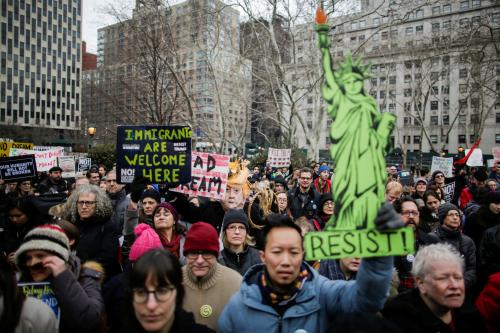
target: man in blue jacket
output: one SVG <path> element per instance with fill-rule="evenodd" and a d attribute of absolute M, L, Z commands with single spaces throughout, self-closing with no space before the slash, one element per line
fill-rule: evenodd
<path fill-rule="evenodd" d="M 264 332 L 268 333 L 281 332 L 326 332 L 330 320 L 336 315 L 358 313 L 374 313 L 382 308 L 388 294 L 391 278 L 393 261 L 391 257 L 367 258 L 363 260 L 355 281 L 331 281 L 320 275 L 304 262 L 304 252 L 300 228 L 287 216 L 271 214 L 267 219 L 264 235 L 264 250 L 260 252 L 263 264 L 253 266 L 245 275 L 240 290 L 230 299 L 218 321 L 219 332 Z M 401 227 L 403 223 L 390 204 L 385 204 L 380 210 L 375 223 L 380 230 Z"/>

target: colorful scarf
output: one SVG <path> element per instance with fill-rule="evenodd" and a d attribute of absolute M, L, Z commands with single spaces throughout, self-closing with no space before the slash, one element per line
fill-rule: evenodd
<path fill-rule="evenodd" d="M 258 280 L 258 284 L 262 295 L 265 300 L 272 306 L 276 308 L 280 308 L 285 309 L 293 304 L 293 302 L 304 285 L 310 274 L 305 264 L 302 263 L 299 274 L 297 278 L 292 284 L 291 289 L 285 293 L 279 292 L 275 290 L 273 286 L 269 282 L 269 278 L 266 270 L 263 270 Z"/>
<path fill-rule="evenodd" d="M 164 248 L 173 254 L 178 258 L 180 257 L 180 244 L 182 237 L 183 236 L 174 232 L 172 236 L 172 241 L 168 242 L 168 240 L 160 234 L 159 233 L 160 239 L 160 240 Z"/>

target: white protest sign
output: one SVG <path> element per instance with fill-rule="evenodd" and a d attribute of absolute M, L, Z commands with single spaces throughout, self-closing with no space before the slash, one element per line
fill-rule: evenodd
<path fill-rule="evenodd" d="M 36 155 L 35 156 L 37 171 L 47 171 L 51 168 L 57 165 L 57 157 L 63 156 L 64 150 L 63 148 L 58 148 L 51 150 L 43 151 L 39 151 L 23 149 L 12 148 L 10 151 L 10 156 Z"/>
<path fill-rule="evenodd" d="M 433 156 L 432 161 L 431 171 L 430 171 L 432 175 L 432 173 L 439 170 L 439 171 L 443 172 L 446 178 L 450 178 L 454 176 L 452 171 L 453 165 L 453 159 L 452 157 L 448 158 Z"/>
<path fill-rule="evenodd" d="M 494 166 L 495 160 L 496 159 L 488 159 L 487 162 L 487 168 L 492 168 Z"/>
<path fill-rule="evenodd" d="M 63 170 L 62 173 L 62 177 L 65 178 L 70 178 L 75 177 L 76 172 L 75 163 L 75 157 L 73 156 L 62 156 L 57 158 L 58 162 L 58 166 Z"/>
<path fill-rule="evenodd" d="M 477 148 L 473 150 L 473 151 L 469 157 L 466 164 L 471 167 L 478 166 L 483 166 L 483 157 L 481 149 Z M 469 153 L 470 149 L 466 149 L 465 151 L 465 155 L 467 155 Z"/>
<path fill-rule="evenodd" d="M 183 193 L 192 196 L 201 196 L 219 200 L 223 200 L 225 196 L 229 167 L 230 156 L 226 155 L 221 155 L 209 153 L 192 152 L 191 171 L 191 182 L 177 186 L 179 187 L 171 189 L 171 191 Z"/>
<path fill-rule="evenodd" d="M 492 163 L 499 162 L 500 162 L 500 147 L 492 147 L 492 154 L 494 158 L 494 162 Z"/>
<path fill-rule="evenodd" d="M 281 149 L 269 148 L 268 153 L 267 165 L 273 167 L 288 167 L 291 163 L 290 159 L 291 157 L 291 149 Z"/>

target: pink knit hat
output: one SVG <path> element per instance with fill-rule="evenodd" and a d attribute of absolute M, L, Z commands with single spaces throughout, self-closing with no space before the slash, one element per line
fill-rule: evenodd
<path fill-rule="evenodd" d="M 135 262 L 141 255 L 150 250 L 158 248 L 163 248 L 162 244 L 158 235 L 155 230 L 151 228 L 148 224 L 140 223 L 135 227 L 134 232 L 136 236 L 136 239 L 133 244 L 130 251 L 129 258 L 130 262 Z"/>

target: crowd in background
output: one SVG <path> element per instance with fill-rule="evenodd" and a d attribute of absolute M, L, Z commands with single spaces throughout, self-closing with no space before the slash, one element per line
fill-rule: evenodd
<path fill-rule="evenodd" d="M 39 178 L 11 183 L 0 182 L 0 327 L 7 332 L 213 332 L 294 332 L 300 330 L 309 332 L 499 332 L 500 325 L 500 162 L 489 169 L 454 166 L 453 177 L 446 178 L 444 171 L 419 170 L 410 182 L 403 181 L 397 165 L 387 167 L 386 202 L 378 212 L 376 225 L 382 232 L 405 226 L 413 228 L 417 253 L 394 257 L 333 259 L 305 262 L 302 241 L 305 233 L 327 229 L 338 210 L 333 199 L 335 171 L 328 163 L 314 163 L 310 166 L 273 168 L 256 165 L 249 169 L 244 161 L 233 161 L 231 165 L 224 200 L 216 200 L 171 192 L 166 184 L 149 184 L 139 176 L 128 186 L 117 183 L 116 170 L 94 165 L 85 175 L 63 180 L 61 168 L 55 167 Z M 59 320 L 43 302 L 23 295 L 15 285 L 27 282 L 48 282 L 58 301 L 60 316 Z"/>

